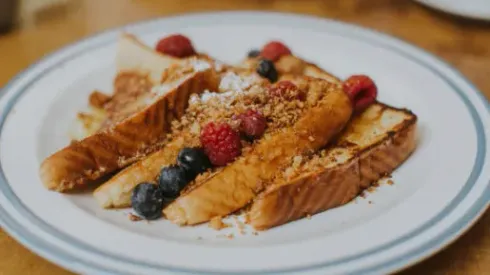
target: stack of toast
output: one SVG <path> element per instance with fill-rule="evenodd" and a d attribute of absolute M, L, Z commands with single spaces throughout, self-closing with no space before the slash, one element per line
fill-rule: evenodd
<path fill-rule="evenodd" d="M 222 120 L 233 125 L 237 115 L 251 108 L 264 115 L 268 126 L 260 138 L 241 141 L 241 153 L 229 163 L 209 169 L 189 182 L 178 196 L 165 204 L 162 213 L 165 218 L 180 225 L 195 225 L 232 214 L 239 210 L 246 210 L 247 222 L 257 229 L 264 230 L 347 203 L 372 184 L 398 167 L 416 148 L 416 115 L 405 109 L 400 109 L 375 101 L 362 110 L 356 110 L 341 80 L 315 65 L 289 53 L 275 59 L 272 65 L 277 73 L 277 79 L 269 78 L 256 69 L 261 61 L 261 56 L 250 56 L 237 66 L 227 65 L 199 52 L 187 57 L 167 55 L 144 45 L 131 35 L 123 34 L 120 39 L 117 59 L 118 69 L 112 96 L 94 92 L 90 98 L 93 112 L 82 116 L 84 129 L 71 144 L 45 159 L 41 165 L 40 173 L 42 181 L 48 189 L 62 192 L 79 189 L 107 175 L 113 175 L 95 190 L 93 194 L 100 206 L 106 208 L 130 207 L 135 188 L 142 182 L 157 183 L 162 168 L 177 165 L 178 153 L 184 148 L 202 147 L 200 135 L 207 124 Z M 297 87 L 297 94 L 282 101 L 270 96 L 272 90 L 284 89 L 282 82 Z"/>

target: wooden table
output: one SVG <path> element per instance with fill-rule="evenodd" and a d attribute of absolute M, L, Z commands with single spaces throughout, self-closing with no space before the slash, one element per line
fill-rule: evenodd
<path fill-rule="evenodd" d="M 209 0 L 204 1 L 124 0 L 72 0 L 69 5 L 58 7 L 40 14 L 35 24 L 22 25 L 13 31 L 0 37 L 0 86 L 4 85 L 10 78 L 40 57 L 64 45 L 101 30 L 144 19 L 189 12 L 200 11 L 243 9 L 286 11 L 328 17 L 376 29 L 400 37 L 441 57 L 456 66 L 490 98 L 490 23 L 476 22 L 443 14 L 426 8 L 411 1 L 397 0 L 340 0 L 336 1 L 314 0 L 237 0 L 231 1 Z M 461 238 L 442 252 L 399 274 L 482 274 L 490 272 L 490 212 L 487 212 L 479 222 Z M 0 230 L 0 274 L 72 274 L 30 252 Z"/>

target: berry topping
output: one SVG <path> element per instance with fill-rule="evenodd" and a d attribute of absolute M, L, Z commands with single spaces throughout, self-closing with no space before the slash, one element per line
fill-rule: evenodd
<path fill-rule="evenodd" d="M 199 174 L 204 172 L 213 166 L 212 165 L 208 157 L 202 149 L 198 148 L 183 148 L 179 153 L 177 158 L 180 165 L 186 169 L 192 178 L 193 178 Z"/>
<path fill-rule="evenodd" d="M 201 133 L 200 139 L 205 151 L 213 165 L 219 166 L 223 166 L 231 162 L 240 155 L 242 146 L 239 133 L 232 128 L 229 124 L 225 123 L 216 124 L 216 123 L 211 122 L 205 125 Z"/>
<path fill-rule="evenodd" d="M 265 59 L 259 61 L 257 68 L 257 73 L 263 77 L 267 78 L 271 83 L 276 82 L 278 78 L 278 74 L 273 62 L 269 60 Z"/>
<path fill-rule="evenodd" d="M 163 199 L 162 192 L 156 184 L 144 182 L 139 184 L 134 188 L 132 193 L 131 198 L 132 207 L 137 214 L 143 218 L 150 220 L 155 219 L 160 217 L 162 212 L 163 206 Z"/>
<path fill-rule="evenodd" d="M 254 49 L 250 51 L 249 51 L 247 55 L 247 56 L 251 58 L 256 57 L 260 55 L 260 50 Z"/>
<path fill-rule="evenodd" d="M 165 199 L 170 200 L 175 198 L 179 195 L 181 190 L 190 182 L 190 178 L 187 173 L 186 169 L 180 166 L 176 165 L 171 165 L 161 169 L 159 179 L 159 185 L 163 195 Z"/>
<path fill-rule="evenodd" d="M 255 139 L 261 137 L 265 131 L 267 125 L 265 117 L 260 113 L 254 110 L 248 109 L 247 111 L 241 114 L 236 117 L 240 120 L 239 128 L 241 132 L 251 139 Z"/>
<path fill-rule="evenodd" d="M 269 94 L 274 97 L 279 97 L 284 98 L 288 100 L 293 100 L 295 99 L 303 101 L 306 97 L 305 93 L 301 90 L 293 83 L 290 81 L 284 80 L 277 83 L 269 88 Z"/>
<path fill-rule="evenodd" d="M 262 48 L 261 55 L 262 57 L 268 59 L 272 61 L 277 61 L 281 56 L 285 55 L 289 55 L 291 54 L 291 50 L 286 46 L 282 43 L 278 41 L 272 41 L 268 43 Z"/>
<path fill-rule="evenodd" d="M 370 77 L 363 75 L 353 75 L 346 80 L 343 84 L 343 88 L 351 100 L 355 111 L 357 112 L 361 111 L 365 109 L 376 100 L 377 94 L 377 88 L 374 82 Z"/>
<path fill-rule="evenodd" d="M 191 56 L 196 54 L 192 42 L 188 38 L 184 36 L 179 34 L 175 34 L 164 38 L 160 40 L 157 44 L 156 49 L 158 52 L 180 58 L 187 57 Z"/>

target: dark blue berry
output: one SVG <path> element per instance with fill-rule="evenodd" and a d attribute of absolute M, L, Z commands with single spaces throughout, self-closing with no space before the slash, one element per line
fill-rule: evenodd
<path fill-rule="evenodd" d="M 185 168 L 188 172 L 188 176 L 193 179 L 199 174 L 204 172 L 213 166 L 212 165 L 208 157 L 205 153 L 203 149 L 199 148 L 183 148 L 178 155 L 178 161 L 181 166 Z"/>
<path fill-rule="evenodd" d="M 155 219 L 160 217 L 162 212 L 164 202 L 161 190 L 159 189 L 158 185 L 150 183 L 145 182 L 137 185 L 134 189 L 132 193 L 131 198 L 132 207 L 137 214 L 143 218 L 150 220 Z"/>
<path fill-rule="evenodd" d="M 162 190 L 163 196 L 166 200 L 170 200 L 175 199 L 179 195 L 181 190 L 193 179 L 188 176 L 186 169 L 180 166 L 176 165 L 172 165 L 162 168 L 160 173 L 159 182 L 160 189 Z"/>
<path fill-rule="evenodd" d="M 268 79 L 273 83 L 277 81 L 278 77 L 278 74 L 273 62 L 267 59 L 263 59 L 259 61 L 257 68 L 257 73 L 264 77 Z"/>
<path fill-rule="evenodd" d="M 254 49 L 250 51 L 249 51 L 247 55 L 247 56 L 251 58 L 256 57 L 260 55 L 260 50 Z"/>

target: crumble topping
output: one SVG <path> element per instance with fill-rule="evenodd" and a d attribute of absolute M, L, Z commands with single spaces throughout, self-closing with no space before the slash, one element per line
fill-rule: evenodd
<path fill-rule="evenodd" d="M 226 223 L 223 222 L 221 217 L 213 217 L 209 222 L 208 226 L 214 229 L 219 231 L 219 230 L 230 227 L 230 225 Z"/>
<path fill-rule="evenodd" d="M 287 101 L 281 98 L 269 96 L 268 87 L 264 87 L 256 84 L 251 85 L 247 77 L 241 77 L 233 73 L 228 73 L 219 86 L 223 87 L 228 89 L 227 85 L 231 85 L 234 89 L 219 93 L 207 91 L 199 95 L 192 95 L 186 113 L 180 120 L 176 120 L 172 122 L 172 130 L 173 136 L 179 135 L 184 131 L 197 135 L 205 124 L 209 122 L 225 122 L 233 126 L 236 124 L 236 117 L 248 109 L 254 110 L 263 114 L 267 121 L 266 135 L 274 131 L 291 125 L 297 121 L 309 104 L 298 99 L 289 100 Z M 239 82 L 231 81 L 235 79 L 241 79 Z"/>
<path fill-rule="evenodd" d="M 105 104 L 111 100 L 111 96 L 108 95 L 97 90 L 94 90 L 89 96 L 89 102 L 90 106 L 97 108 L 103 108 Z"/>
<path fill-rule="evenodd" d="M 133 222 L 135 222 L 143 220 L 144 219 L 140 217 L 131 213 L 129 213 L 128 216 L 129 220 Z"/>
<path fill-rule="evenodd" d="M 299 81 L 297 85 L 304 97 L 298 97 L 286 98 L 270 93 L 270 85 L 258 84 L 250 84 L 253 75 L 248 78 L 229 71 L 220 84 L 221 88 L 229 85 L 234 89 L 219 93 L 210 91 L 206 91 L 200 95 L 195 94 L 191 96 L 186 112 L 180 119 L 173 120 L 171 124 L 171 130 L 165 142 L 169 142 L 179 137 L 184 139 L 187 146 L 200 146 L 200 131 L 208 122 L 220 123 L 224 122 L 237 129 L 239 125 L 237 117 L 249 109 L 259 112 L 264 116 L 267 122 L 267 127 L 262 139 L 266 140 L 271 137 L 274 133 L 292 125 L 301 117 L 306 109 L 315 106 L 327 90 L 332 90 L 331 86 L 322 86 L 314 81 L 307 80 L 303 82 Z M 206 181 L 225 167 L 219 167 L 211 171 L 202 173 L 195 179 L 194 184 L 188 185 L 182 192 L 190 191 L 201 182 Z M 287 172 L 288 177 L 298 173 L 302 165 L 309 158 L 297 155 L 292 161 L 293 165 Z M 250 154 L 253 149 L 254 142 L 243 140 L 241 158 Z M 264 161 L 257 156 L 256 158 L 247 158 L 246 161 Z M 275 152 L 271 151 L 267 156 L 274 157 Z"/>

